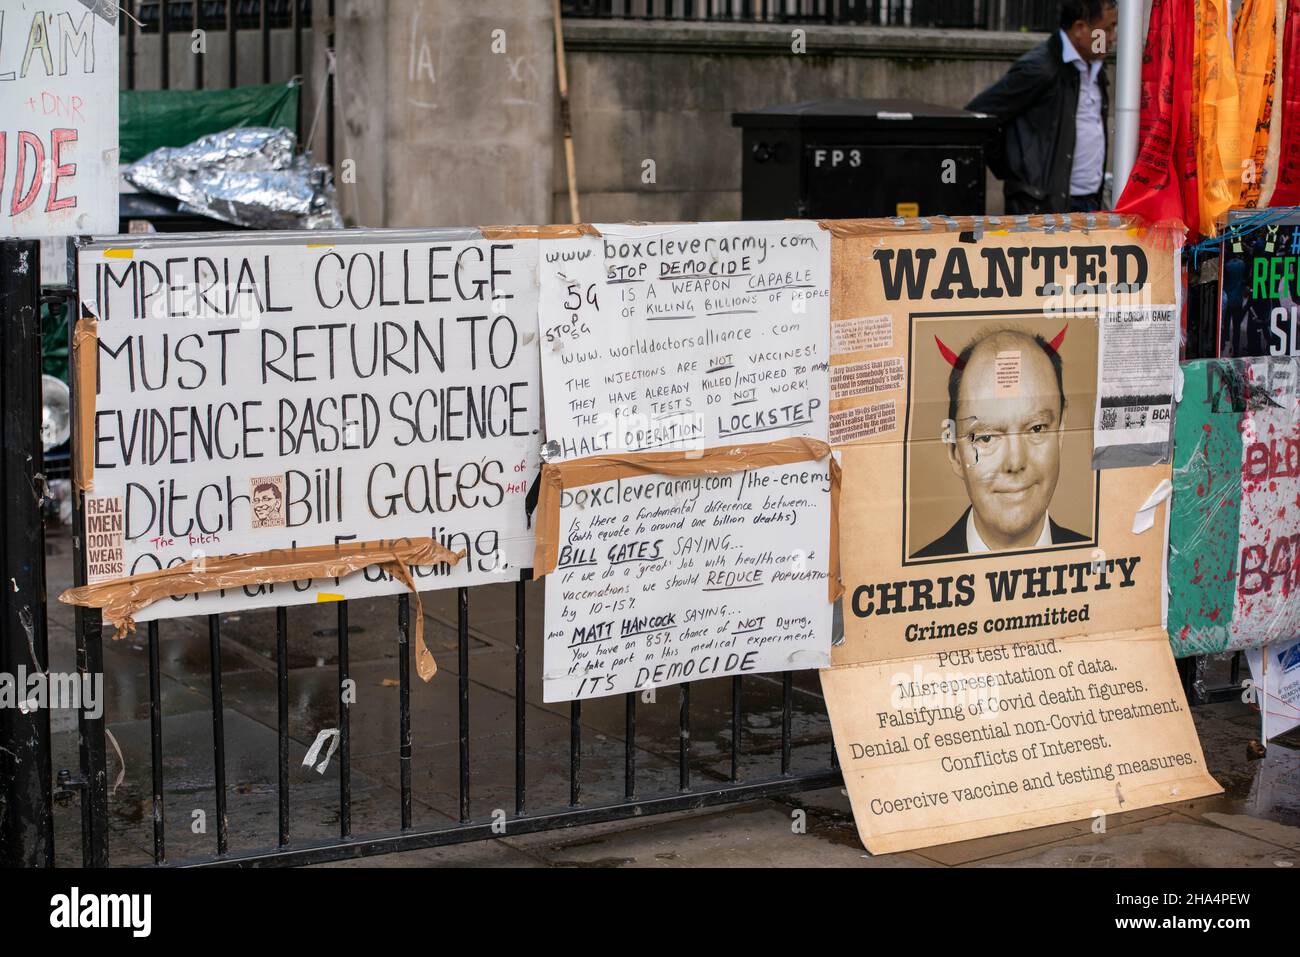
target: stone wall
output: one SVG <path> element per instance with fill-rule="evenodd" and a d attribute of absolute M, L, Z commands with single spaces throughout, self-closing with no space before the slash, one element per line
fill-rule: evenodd
<path fill-rule="evenodd" d="M 1010 62 L 1045 37 L 1032 34 L 842 26 L 806 26 L 802 35 L 805 53 L 792 52 L 800 36 L 793 25 L 622 22 L 605 20 L 565 20 L 581 216 L 588 221 L 738 219 L 741 211 L 741 130 L 732 126 L 731 113 L 827 97 L 912 99 L 959 108 L 1005 72 Z M 555 136 L 553 219 L 568 219 L 567 190 L 560 136 Z M 1000 183 L 989 178 L 988 211 L 1002 211 Z M 647 160 L 653 160 L 654 183 L 643 182 Z"/>

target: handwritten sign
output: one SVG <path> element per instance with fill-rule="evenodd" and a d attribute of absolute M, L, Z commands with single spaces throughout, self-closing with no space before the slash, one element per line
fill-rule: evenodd
<path fill-rule="evenodd" d="M 10 4 L 0 11 L 0 167 L 0 209 L 4 218 L 0 235 L 34 237 L 118 232 L 118 30 L 115 3 L 42 0 L 23 4 Z"/>
<path fill-rule="evenodd" d="M 204 557 L 350 542 L 426 536 L 467 555 L 459 564 L 412 569 L 419 589 L 430 589 L 516 579 L 531 562 L 533 542 L 523 503 L 538 466 L 539 396 L 536 338 L 536 240 L 484 240 L 476 231 L 281 233 L 273 240 L 230 235 L 117 245 L 93 242 L 78 252 L 82 313 L 97 318 L 97 390 L 90 446 L 94 479 L 86 510 L 103 535 L 97 567 L 132 575 Z M 138 619 L 401 592 L 405 586 L 375 566 L 340 580 L 266 584 L 157 602 Z"/>
<path fill-rule="evenodd" d="M 813 222 L 598 226 L 601 236 L 545 242 L 540 277 L 540 316 L 549 455 L 551 461 L 599 454 L 751 444 L 800 435 L 826 439 L 829 342 L 829 236 Z"/>
<path fill-rule="evenodd" d="M 832 605 L 826 600 L 829 542 L 829 460 L 713 475 L 687 477 L 639 476 L 564 491 L 561 506 L 562 543 L 557 570 L 546 577 L 545 701 L 559 701 L 637 691 L 703 678 L 824 666 L 829 663 Z"/>

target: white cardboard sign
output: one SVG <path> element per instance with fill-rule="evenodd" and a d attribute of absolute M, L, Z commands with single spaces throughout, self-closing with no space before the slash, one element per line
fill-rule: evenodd
<path fill-rule="evenodd" d="M 117 4 L 68 0 L 23 0 L 5 3 L 0 11 L 0 222 L 0 236 L 38 237 L 118 232 L 118 41 Z"/>
<path fill-rule="evenodd" d="M 534 539 L 525 514 L 525 497 L 536 473 L 539 437 L 535 240 L 485 240 L 476 231 L 280 233 L 274 241 L 232 234 L 118 245 L 100 242 L 79 250 L 79 281 L 83 312 L 98 318 L 98 383 L 93 436 L 93 492 L 87 496 L 87 515 L 96 519 L 95 566 L 110 579 L 118 561 L 129 576 L 197 558 L 356 541 L 386 541 L 427 536 L 467 555 L 458 565 L 411 569 L 420 590 L 518 579 L 520 568 L 531 566 Z M 160 601 L 137 615 L 138 620 L 402 592 L 406 587 L 378 567 L 337 579 L 267 584 Z"/>
<path fill-rule="evenodd" d="M 561 544 L 557 568 L 546 579 L 544 701 L 561 701 L 645 690 L 702 678 L 828 666 L 832 608 L 827 596 L 830 523 L 829 459 L 717 475 L 677 478 L 653 474 L 563 491 L 560 516 Z"/>
<path fill-rule="evenodd" d="M 601 235 L 543 243 L 539 305 L 550 461 L 610 453 L 674 450 L 766 442 L 800 435 L 826 440 L 829 343 L 830 236 L 812 222 L 751 222 L 660 225 L 598 225 Z"/>

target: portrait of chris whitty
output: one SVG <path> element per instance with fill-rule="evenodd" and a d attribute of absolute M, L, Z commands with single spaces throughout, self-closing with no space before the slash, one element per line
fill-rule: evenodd
<path fill-rule="evenodd" d="M 957 353 L 935 336 L 935 343 L 950 368 L 948 379 L 948 419 L 944 433 L 949 467 L 964 486 L 969 503 L 948 531 L 911 556 L 917 558 L 1041 548 L 1089 540 L 1087 536 L 1056 523 L 1048 512 L 1060 475 L 1066 403 L 1061 354 L 1068 324 L 1052 340 L 1015 328 L 989 329 L 978 334 Z"/>

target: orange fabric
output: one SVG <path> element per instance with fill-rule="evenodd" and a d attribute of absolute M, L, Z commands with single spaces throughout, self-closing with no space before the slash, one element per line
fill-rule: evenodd
<path fill-rule="evenodd" d="M 1238 201 L 1241 185 L 1241 157 L 1239 145 L 1239 101 L 1236 78 L 1227 31 L 1226 0 L 1197 0 L 1195 11 L 1195 38 L 1193 115 L 1196 119 L 1195 137 L 1198 178 L 1199 217 L 1203 233 L 1216 232 L 1224 213 Z"/>
<path fill-rule="evenodd" d="M 1233 35 L 1235 69 L 1238 87 L 1240 116 L 1238 148 L 1243 170 L 1239 205 L 1249 208 L 1258 207 L 1268 145 L 1275 84 L 1276 46 L 1276 6 L 1273 0 L 1244 0 L 1234 20 Z"/>

